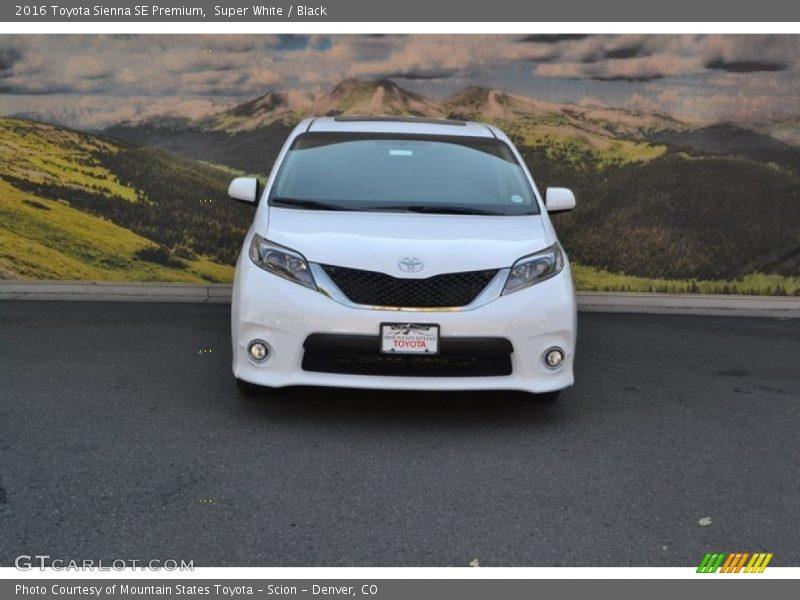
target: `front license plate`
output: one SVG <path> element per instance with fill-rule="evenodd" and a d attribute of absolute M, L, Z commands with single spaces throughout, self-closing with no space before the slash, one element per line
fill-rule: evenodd
<path fill-rule="evenodd" d="M 386 353 L 421 354 L 438 354 L 439 326 L 430 324 L 400 323 L 383 323 L 381 327 L 381 352 Z"/>

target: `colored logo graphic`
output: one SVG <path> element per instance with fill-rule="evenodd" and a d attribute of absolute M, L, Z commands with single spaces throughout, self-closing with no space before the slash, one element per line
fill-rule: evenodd
<path fill-rule="evenodd" d="M 773 556 L 773 553 L 752 553 L 706 553 L 697 570 L 698 573 L 737 573 L 741 572 L 746 573 L 763 573 L 767 567 Z"/>

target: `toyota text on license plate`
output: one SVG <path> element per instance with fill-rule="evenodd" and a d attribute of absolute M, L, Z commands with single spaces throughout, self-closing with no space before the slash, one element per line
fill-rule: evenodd
<path fill-rule="evenodd" d="M 382 353 L 429 354 L 438 353 L 439 326 L 430 324 L 400 323 L 382 323 L 381 328 L 381 349 Z"/>

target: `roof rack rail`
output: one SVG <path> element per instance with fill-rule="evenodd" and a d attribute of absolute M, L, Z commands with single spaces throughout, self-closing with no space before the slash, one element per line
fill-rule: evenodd
<path fill-rule="evenodd" d="M 399 122 L 420 123 L 440 125 L 461 126 L 467 126 L 466 122 L 462 120 L 458 120 L 439 118 L 420 117 L 408 116 L 371 116 L 349 115 L 335 116 L 334 120 L 338 122 L 366 122 L 370 121 L 385 122 Z"/>

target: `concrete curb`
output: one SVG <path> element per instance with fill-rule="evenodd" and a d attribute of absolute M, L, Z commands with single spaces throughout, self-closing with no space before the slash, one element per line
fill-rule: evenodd
<path fill-rule="evenodd" d="M 0 300 L 91 301 L 158 302 L 195 303 L 231 303 L 231 284 L 213 284 L 149 283 L 87 282 L 61 281 L 0 281 Z"/>
<path fill-rule="evenodd" d="M 681 294 L 587 292 L 578 292 L 577 297 L 579 310 L 586 312 L 667 314 L 785 318 L 800 318 L 800 298 L 782 297 Z M 46 281 L 0 281 L 0 300 L 89 301 L 156 302 L 228 304 L 231 299 L 231 284 L 136 283 Z"/>
<path fill-rule="evenodd" d="M 629 293 L 592 292 L 577 292 L 578 310 L 585 312 L 665 314 L 783 318 L 800 318 L 800 298 L 787 297 L 733 295 L 687 294 Z"/>

